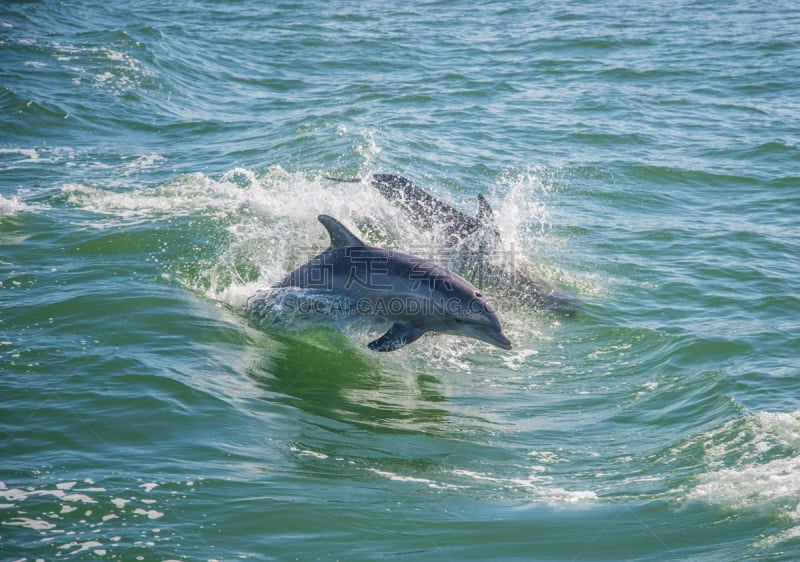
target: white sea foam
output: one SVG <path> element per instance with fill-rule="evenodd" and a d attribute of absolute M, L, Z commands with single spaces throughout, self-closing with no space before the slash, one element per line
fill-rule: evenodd
<path fill-rule="evenodd" d="M 232 236 L 230 248 L 221 248 L 223 261 L 249 252 L 271 250 L 269 255 L 261 255 L 264 262 L 305 259 L 327 246 L 327 237 L 315 217 L 323 213 L 337 217 L 358 232 L 369 242 L 383 246 L 395 246 L 430 259 L 441 255 L 435 233 L 417 231 L 402 214 L 366 183 L 338 183 L 299 172 L 291 173 L 278 166 L 273 166 L 260 177 L 248 169 L 235 168 L 215 179 L 199 173 L 182 176 L 155 188 L 139 188 L 120 190 L 102 189 L 83 184 L 66 184 L 62 190 L 72 205 L 125 220 L 197 214 L 230 219 L 226 227 Z M 537 234 L 544 228 L 547 215 L 537 193 L 531 186 L 542 183 L 531 173 L 497 189 L 498 224 L 509 247 L 521 247 L 520 237 L 528 236 L 532 221 Z M 475 201 L 452 201 L 452 197 L 436 193 L 436 187 L 423 186 L 474 216 Z M 161 157 L 153 155 L 136 160 L 142 165 L 158 165 Z"/>
<path fill-rule="evenodd" d="M 463 488 L 463 486 L 456 485 L 424 478 L 402 475 L 390 471 L 372 468 L 367 469 L 367 470 L 382 477 L 398 482 L 406 482 L 424 485 L 424 486 L 435 489 L 452 489 Z"/>
<path fill-rule="evenodd" d="M 765 507 L 777 500 L 782 506 L 788 500 L 800 508 L 800 470 L 800 458 L 779 459 L 761 464 L 757 463 L 709 472 L 699 476 L 697 485 L 688 496 L 693 499 L 701 499 L 709 503 L 725 505 L 738 509 L 745 509 Z"/>
<path fill-rule="evenodd" d="M 114 506 L 121 510 L 124 509 L 125 505 L 130 501 L 122 498 L 112 498 L 111 502 Z"/>
<path fill-rule="evenodd" d="M 398 208 L 390 203 L 365 181 L 358 183 L 340 183 L 325 179 L 323 173 L 290 172 L 276 165 L 259 174 L 245 168 L 234 168 L 216 178 L 198 173 L 181 176 L 160 186 L 105 189 L 78 183 L 63 185 L 62 191 L 72 205 L 106 216 L 95 224 L 101 228 L 183 217 L 216 222 L 228 235 L 212 256 L 187 256 L 186 263 L 172 264 L 169 277 L 235 309 L 240 309 L 254 293 L 275 283 L 286 273 L 326 248 L 329 239 L 317 219 L 318 214 L 333 215 L 369 243 L 380 247 L 395 248 L 436 261 L 446 260 L 435 232 L 417 230 Z M 521 242 L 535 237 L 539 248 L 549 232 L 547 207 L 543 201 L 549 189 L 538 179 L 536 169 L 523 173 L 502 175 L 490 196 L 505 243 L 510 252 L 518 252 L 529 244 Z M 425 353 L 435 353 L 438 361 L 483 353 L 487 346 L 459 338 L 425 337 Z M 503 315 L 504 326 L 516 340 L 542 336 L 530 319 L 515 320 L 514 312 Z M 433 185 L 421 186 L 471 215 L 475 214 L 476 205 L 474 196 L 457 199 Z M 522 368 L 532 355 L 517 346 L 517 355 L 506 360 L 509 368 Z M 367 130 L 363 135 L 365 153 L 374 154 L 380 150 Z M 355 327 L 359 343 L 365 337 L 363 327 Z M 468 362 L 453 366 L 454 369 L 470 369 Z M 159 158 L 155 155 L 147 164 L 160 165 Z M 511 261 L 524 263 L 521 253 Z M 373 173 L 367 169 L 362 174 L 366 180 Z M 197 261 L 203 261 L 208 265 L 198 270 Z"/>
<path fill-rule="evenodd" d="M 149 519 L 154 520 L 163 517 L 164 513 L 156 510 L 147 510 L 140 508 L 136 508 L 133 513 L 137 515 L 143 515 L 148 517 Z"/>
<path fill-rule="evenodd" d="M 694 484 L 686 496 L 689 501 L 698 501 L 734 510 L 760 510 L 773 513 L 789 520 L 800 522 L 800 412 L 786 413 L 761 412 L 731 422 L 701 437 L 709 470 L 696 477 Z M 771 537 L 773 541 L 792 538 L 795 534 L 788 531 L 779 537 Z"/>
<path fill-rule="evenodd" d="M 327 454 L 305 449 L 300 449 L 294 446 L 290 447 L 291 451 L 299 454 L 305 456 L 310 456 L 321 460 L 325 460 L 329 458 Z"/>
<path fill-rule="evenodd" d="M 2 525 L 17 526 L 42 531 L 48 531 L 56 528 L 55 524 L 39 519 L 20 517 L 16 517 L 9 520 L 2 521 Z"/>
<path fill-rule="evenodd" d="M 7 215 L 15 215 L 21 212 L 28 212 L 33 209 L 25 203 L 17 196 L 5 197 L 0 194 L 0 217 Z"/>
<path fill-rule="evenodd" d="M 18 155 L 22 157 L 22 160 L 18 160 L 17 163 L 25 162 L 30 163 L 37 163 L 41 161 L 39 151 L 35 149 L 13 148 L 0 148 L 0 155 Z"/>
<path fill-rule="evenodd" d="M 528 168 L 517 171 L 506 171 L 500 177 L 495 192 L 501 192 L 502 196 L 495 194 L 494 198 L 499 199 L 500 204 L 495 206 L 495 212 L 501 219 L 498 224 L 504 243 L 512 247 L 523 248 L 532 246 L 536 236 L 544 236 L 552 223 L 547 204 L 547 198 L 551 190 L 546 183 L 542 181 L 543 170 L 532 168 Z"/>
<path fill-rule="evenodd" d="M 509 369 L 515 371 L 522 369 L 526 366 L 526 362 L 528 358 L 537 355 L 538 351 L 534 349 L 520 349 L 504 354 L 502 359 L 505 366 Z"/>
<path fill-rule="evenodd" d="M 105 550 L 100 550 L 97 548 L 102 546 L 102 543 L 95 541 L 87 541 L 82 543 L 76 542 L 71 542 L 60 546 L 59 549 L 64 550 L 75 549 L 68 553 L 70 555 L 74 555 L 94 549 L 94 553 L 100 556 L 105 555 Z"/>
<path fill-rule="evenodd" d="M 557 505 L 591 502 L 598 499 L 596 492 L 589 490 L 571 490 L 554 484 L 553 479 L 545 473 L 550 469 L 545 466 L 530 466 L 530 474 L 526 477 L 503 476 L 466 469 L 453 469 L 448 472 L 442 472 L 439 478 L 430 478 L 399 473 L 380 468 L 367 468 L 368 471 L 390 480 L 415 484 L 434 489 L 445 490 L 478 488 L 482 489 L 488 486 L 518 498 L 525 498 L 533 502 Z M 542 455 L 549 462 L 557 462 L 557 459 L 549 455 Z"/>
<path fill-rule="evenodd" d="M 24 500 L 28 497 L 29 493 L 23 490 L 14 488 L 10 489 L 5 487 L 2 489 L 0 489 L 0 499 L 5 499 L 6 501 L 10 501 L 15 502 Z"/>
<path fill-rule="evenodd" d="M 42 146 L 34 148 L 22 147 L 0 148 L 0 171 L 21 168 L 30 168 L 44 164 L 63 164 L 68 165 L 75 162 L 75 151 L 69 147 L 47 146 Z"/>
<path fill-rule="evenodd" d="M 479 483 L 488 483 L 509 491 L 522 491 L 527 497 L 533 501 L 556 505 L 587 502 L 597 500 L 596 492 L 589 490 L 570 490 L 552 484 L 552 478 L 540 473 L 547 470 L 543 467 L 535 467 L 531 467 L 532 474 L 526 478 L 514 477 L 503 477 L 474 471 L 459 469 L 454 470 L 453 474 L 475 480 Z"/>
<path fill-rule="evenodd" d="M 62 501 L 73 502 L 79 502 L 89 504 L 97 503 L 96 500 L 85 494 L 76 493 L 62 496 Z"/>
<path fill-rule="evenodd" d="M 21 527 L 40 532 L 42 543 L 64 543 L 56 548 L 71 555 L 87 552 L 103 557 L 108 551 L 96 540 L 105 529 L 127 526 L 133 518 L 156 520 L 164 517 L 165 511 L 160 506 L 158 497 L 144 498 L 133 497 L 125 499 L 108 495 L 106 488 L 96 485 L 93 479 L 87 478 L 81 481 L 73 479 L 39 486 L 11 487 L 0 481 L 0 500 L 6 500 L 0 520 L 0 534 L 3 527 Z M 156 488 L 156 483 L 148 482 L 138 485 L 138 491 L 152 492 Z M 120 536 L 108 539 L 113 543 L 120 541 Z M 109 514 L 111 504 L 118 509 Z M 123 509 L 131 503 L 132 510 Z"/>
<path fill-rule="evenodd" d="M 152 153 L 140 156 L 128 162 L 123 166 L 122 173 L 124 176 L 128 176 L 139 173 L 145 170 L 155 168 L 161 167 L 166 160 L 165 156 L 155 153 Z"/>

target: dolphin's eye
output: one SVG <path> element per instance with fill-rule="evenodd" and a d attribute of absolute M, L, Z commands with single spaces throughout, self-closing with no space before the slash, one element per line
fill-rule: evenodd
<path fill-rule="evenodd" d="M 483 295 L 478 291 L 477 290 L 474 294 L 475 297 L 481 298 Z"/>

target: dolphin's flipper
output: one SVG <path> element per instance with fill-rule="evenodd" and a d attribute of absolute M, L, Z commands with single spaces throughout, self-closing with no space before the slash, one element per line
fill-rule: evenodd
<path fill-rule="evenodd" d="M 492 222 L 494 219 L 494 214 L 492 209 L 488 202 L 482 194 L 478 194 L 478 208 L 477 219 L 483 223 Z"/>
<path fill-rule="evenodd" d="M 327 215 L 319 215 L 317 218 L 327 230 L 331 241 L 331 248 L 348 246 L 351 247 L 364 247 L 367 245 L 362 241 L 337 220 Z"/>
<path fill-rule="evenodd" d="M 416 340 L 425 333 L 425 330 L 406 324 L 398 323 L 394 323 L 384 335 L 368 344 L 370 350 L 383 352 L 394 351 Z"/>

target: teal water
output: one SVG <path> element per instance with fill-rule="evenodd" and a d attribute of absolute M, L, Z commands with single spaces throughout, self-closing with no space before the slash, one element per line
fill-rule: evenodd
<path fill-rule="evenodd" d="M 4 2 L 0 8 L 0 551 L 2 560 L 797 560 L 800 556 L 800 235 L 800 11 L 794 3 L 506 3 L 220 2 Z M 474 213 L 476 194 L 485 193 L 495 210 L 507 253 L 581 298 L 586 307 L 579 319 L 561 319 L 506 304 L 498 308 L 515 349 L 508 352 L 471 340 L 436 334 L 389 355 L 368 351 L 369 335 L 353 329 L 259 330 L 241 314 L 245 299 L 328 244 L 316 214 L 332 214 L 377 244 L 431 255 L 430 241 L 365 185 L 333 184 L 324 175 L 363 176 L 376 172 L 399 173 L 466 212 Z"/>

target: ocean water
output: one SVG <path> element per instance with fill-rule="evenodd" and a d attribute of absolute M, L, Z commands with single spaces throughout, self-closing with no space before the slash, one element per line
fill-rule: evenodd
<path fill-rule="evenodd" d="M 800 12 L 796 2 L 460 2 L 280 2 L 189 0 L 174 2 L 62 2 L 43 0 L 0 4 L 0 559 L 5 560 L 699 560 L 798 560 L 800 551 Z M 395 353 L 368 351 L 371 334 L 344 325 L 262 330 L 242 313 L 247 298 L 328 245 L 317 214 L 331 214 L 374 244 L 436 257 L 435 242 L 365 184 L 335 184 L 324 176 L 365 177 L 373 173 L 398 173 L 471 215 L 482 192 L 493 206 L 508 259 L 526 264 L 585 303 L 582 315 L 565 319 L 506 303 L 497 306 L 514 347 L 510 352 L 455 336 L 429 335 Z"/>

